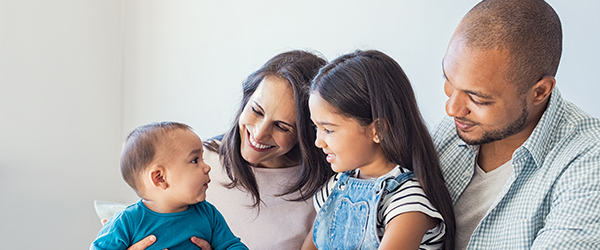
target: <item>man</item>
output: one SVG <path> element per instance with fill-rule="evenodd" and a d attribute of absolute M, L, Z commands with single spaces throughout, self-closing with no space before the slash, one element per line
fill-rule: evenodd
<path fill-rule="evenodd" d="M 563 100 L 557 88 L 555 77 L 562 50 L 562 33 L 560 21 L 552 7 L 542 0 L 484 0 L 471 9 L 461 21 L 452 37 L 443 60 L 444 89 L 447 96 L 446 111 L 448 115 L 436 129 L 434 139 L 448 188 L 454 203 L 457 227 L 457 249 L 589 249 L 600 249 L 600 120 L 589 116 L 571 103 Z"/>

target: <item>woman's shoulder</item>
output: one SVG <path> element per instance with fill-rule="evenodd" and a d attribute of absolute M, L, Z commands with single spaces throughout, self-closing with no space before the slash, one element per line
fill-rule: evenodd
<path fill-rule="evenodd" d="M 202 142 L 205 149 L 205 151 L 211 151 L 216 153 L 219 152 L 220 147 L 221 147 L 224 134 L 222 134 L 210 138 Z"/>

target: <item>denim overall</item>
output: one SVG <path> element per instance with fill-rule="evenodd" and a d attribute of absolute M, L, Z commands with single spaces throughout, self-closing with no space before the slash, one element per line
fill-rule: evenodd
<path fill-rule="evenodd" d="M 316 247 L 321 250 L 332 249 L 342 250 L 355 249 L 377 249 L 380 243 L 380 239 L 377 235 L 377 208 L 383 197 L 394 191 L 406 181 L 414 176 L 413 171 L 405 172 L 395 178 L 391 177 L 380 179 L 374 179 L 366 180 L 350 177 L 355 174 L 353 170 L 343 173 L 316 217 L 313 230 L 313 241 Z"/>

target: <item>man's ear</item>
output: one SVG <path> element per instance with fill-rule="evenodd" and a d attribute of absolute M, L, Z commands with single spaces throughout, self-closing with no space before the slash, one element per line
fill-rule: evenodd
<path fill-rule="evenodd" d="M 544 103 L 544 101 L 548 99 L 554 88 L 556 83 L 556 79 L 552 76 L 546 76 L 536 83 L 533 87 L 533 103 L 534 105 L 538 105 L 542 103 Z"/>
<path fill-rule="evenodd" d="M 162 190 L 166 190 L 169 186 L 166 180 L 166 174 L 167 174 L 164 167 L 160 165 L 157 164 L 150 167 L 150 171 L 148 172 L 147 176 L 149 179 L 152 186 L 156 187 Z"/>

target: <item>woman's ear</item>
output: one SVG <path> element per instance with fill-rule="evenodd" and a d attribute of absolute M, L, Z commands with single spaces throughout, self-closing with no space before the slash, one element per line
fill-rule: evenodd
<path fill-rule="evenodd" d="M 166 172 L 164 167 L 160 165 L 153 165 L 155 166 L 151 166 L 150 170 L 148 173 L 148 178 L 149 178 L 152 185 L 153 186 L 162 190 L 166 190 L 169 186 L 166 180 Z"/>

